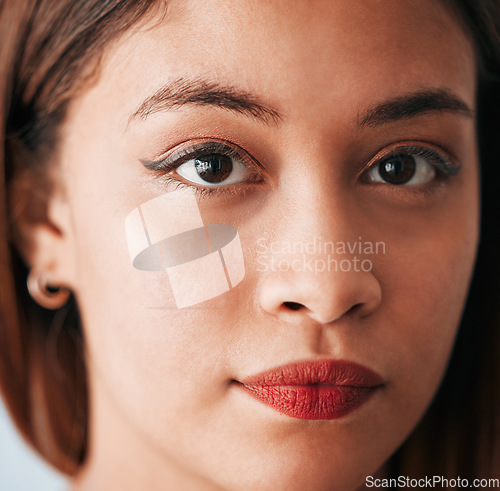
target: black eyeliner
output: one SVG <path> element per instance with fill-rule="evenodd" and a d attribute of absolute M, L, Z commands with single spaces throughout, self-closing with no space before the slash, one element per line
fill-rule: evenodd
<path fill-rule="evenodd" d="M 245 161 L 250 160 L 246 155 L 242 155 L 228 144 L 216 141 L 209 141 L 192 145 L 185 149 L 183 148 L 177 151 L 173 150 L 168 156 L 163 159 L 155 161 L 140 159 L 140 161 L 148 170 L 169 172 L 177 168 L 184 163 L 194 158 L 205 155 L 212 154 L 220 154 L 228 156 L 232 158 L 239 158 Z"/>

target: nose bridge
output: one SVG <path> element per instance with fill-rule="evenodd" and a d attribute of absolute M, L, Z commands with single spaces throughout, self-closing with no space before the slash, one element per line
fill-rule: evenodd
<path fill-rule="evenodd" d="M 317 236 L 323 234 L 336 235 L 340 241 L 352 229 L 353 221 L 348 219 L 353 215 L 352 198 L 349 194 L 349 186 L 346 181 L 346 170 L 342 160 L 345 156 L 345 138 L 332 138 L 331 130 L 317 124 L 314 128 L 310 128 L 311 123 L 302 123 L 304 126 L 294 140 L 287 153 L 287 167 L 283 169 L 280 190 L 280 200 L 276 204 L 281 210 L 282 215 L 289 217 L 289 226 L 293 220 L 294 226 L 288 229 L 288 233 L 296 232 L 298 239 L 305 236 Z"/>
<path fill-rule="evenodd" d="M 333 261 L 340 255 L 349 261 L 356 252 L 356 243 L 362 240 L 363 219 L 358 215 L 361 211 L 342 175 L 340 160 L 341 156 L 339 146 L 326 141 L 320 130 L 313 142 L 301 141 L 290 154 L 301 155 L 287 170 L 276 199 L 273 205 L 278 212 L 272 214 L 281 218 L 274 225 L 272 234 L 276 245 L 274 249 L 275 259 L 279 260 L 281 256 L 287 256 L 291 261 L 306 257 L 311 261 L 315 261 L 318 265 L 329 259 Z M 336 246 L 345 244 L 344 248 Z"/>
<path fill-rule="evenodd" d="M 342 186 L 339 178 L 332 176 L 333 172 L 324 172 L 324 168 L 313 172 L 304 172 L 302 176 L 297 177 L 297 185 L 286 186 L 291 189 L 276 204 L 280 209 L 280 216 L 287 218 L 276 231 L 276 235 L 294 241 L 345 241 L 360 235 L 360 230 L 356 230 L 359 222 L 356 218 L 356 211 L 350 195 Z"/>

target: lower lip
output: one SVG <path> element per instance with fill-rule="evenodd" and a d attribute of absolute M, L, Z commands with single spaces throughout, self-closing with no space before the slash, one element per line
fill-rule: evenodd
<path fill-rule="evenodd" d="M 302 386 L 242 386 L 248 393 L 264 404 L 269 406 L 283 414 L 297 419 L 318 420 L 328 420 L 342 417 L 365 404 L 379 387 L 357 387 L 322 385 L 306 385 Z"/>

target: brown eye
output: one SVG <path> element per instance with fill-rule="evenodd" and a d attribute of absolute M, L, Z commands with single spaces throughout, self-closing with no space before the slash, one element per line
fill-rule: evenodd
<path fill-rule="evenodd" d="M 169 159 L 175 173 L 186 181 L 200 187 L 222 187 L 247 182 L 256 182 L 260 176 L 255 171 L 252 159 L 244 150 L 219 142 L 210 142 L 194 144 L 173 154 Z M 176 161 L 182 162 L 177 166 Z"/>
<path fill-rule="evenodd" d="M 194 166 L 199 177 L 204 181 L 211 184 L 221 183 L 228 178 L 233 170 L 233 166 L 231 158 L 225 155 L 212 154 L 210 155 L 204 155 L 194 159 Z"/>
<path fill-rule="evenodd" d="M 442 168 L 444 174 L 448 172 L 446 167 L 447 163 L 436 153 L 424 148 L 404 149 L 390 156 L 383 158 L 371 166 L 367 171 L 367 177 L 369 181 L 379 183 L 391 185 L 400 185 L 413 186 L 426 184 L 431 182 L 436 176 L 438 168 Z"/>
<path fill-rule="evenodd" d="M 392 156 L 390 159 L 384 161 L 379 164 L 379 172 L 380 176 L 385 182 L 396 185 L 405 184 L 415 175 L 416 165 L 414 157 L 409 155 Z"/>

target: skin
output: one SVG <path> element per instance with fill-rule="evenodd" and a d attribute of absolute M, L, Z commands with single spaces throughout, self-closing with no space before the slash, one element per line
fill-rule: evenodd
<path fill-rule="evenodd" d="M 474 109 L 475 63 L 472 47 L 454 16 L 434 1 L 362 2 L 334 1 L 290 2 L 201 1 L 172 2 L 166 18 L 147 29 L 136 27 L 119 39 L 104 57 L 98 79 L 71 105 L 54 168 L 55 188 L 49 200 L 48 223 L 33 225 L 31 262 L 50 274 L 53 283 L 69 286 L 75 293 L 83 319 L 90 387 L 90 448 L 88 458 L 72 489 L 165 489 L 318 490 L 355 489 L 377 471 L 410 433 L 427 408 L 442 378 L 460 319 L 474 261 L 478 237 L 478 169 L 474 119 L 444 110 L 374 127 L 356 127 L 357 117 L 375 104 L 425 88 L 447 88 Z M 166 272 L 143 272 L 132 267 L 125 235 L 125 217 L 135 207 L 176 187 L 142 166 L 140 159 L 158 160 L 176 145 L 195 138 L 224 139 L 244 148 L 262 167 L 262 182 L 233 184 L 232 191 L 200 197 L 199 208 L 206 222 L 235 225 L 242 239 L 246 279 L 230 292 L 188 309 L 175 310 Z M 385 384 L 366 404 L 343 418 L 326 421 L 305 421 L 282 415 L 252 398 L 234 381 L 289 362 L 322 359 L 350 360 L 381 374 Z M 374 268 L 368 272 L 259 271 L 259 238 L 272 242 L 308 242 L 318 236 L 324 241 L 383 241 L 386 253 L 370 256 Z M 244 90 L 281 113 L 278 125 L 222 109 L 190 105 L 129 122 L 130 115 L 155 91 L 177 77 L 204 78 Z M 461 169 L 458 174 L 415 187 L 369 182 L 360 170 L 385 148 L 409 140 L 446 151 Z M 276 262 L 303 257 L 299 254 L 275 253 Z M 299 302 L 300 310 L 289 310 L 283 302 Z M 308 257 L 326 259 L 318 251 Z"/>

